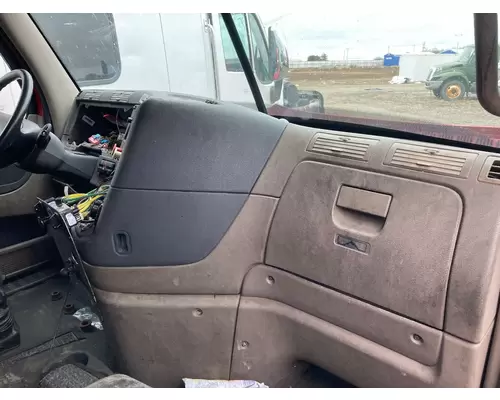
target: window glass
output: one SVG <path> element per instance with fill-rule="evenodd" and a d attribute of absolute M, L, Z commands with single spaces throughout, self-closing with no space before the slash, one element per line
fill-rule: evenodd
<path fill-rule="evenodd" d="M 66 67 L 80 86 L 87 86 L 95 84 L 105 84 L 113 82 L 119 78 L 121 69 L 121 63 L 113 14 L 64 13 L 52 14 L 44 13 L 31 14 L 36 23 L 41 27 L 45 36 Z"/>
<path fill-rule="evenodd" d="M 236 72 L 242 72 L 243 70 L 228 31 L 221 15 L 219 15 L 219 22 L 225 62 L 227 71 Z M 232 14 L 233 20 L 245 50 L 247 57 L 250 57 L 249 50 L 249 41 L 245 14 Z"/>
<path fill-rule="evenodd" d="M 233 19 L 247 55 L 252 64 L 262 97 L 270 115 L 335 121 L 412 132 L 417 134 L 500 147 L 500 118 L 485 111 L 477 99 L 473 13 L 452 11 L 447 16 L 454 24 L 443 24 L 442 20 L 429 17 L 428 12 L 419 10 L 406 14 L 398 10 L 391 12 L 376 12 L 360 9 L 355 12 L 319 13 L 304 12 L 288 13 L 233 14 Z M 222 18 L 217 12 L 210 18 L 205 14 L 34 14 L 34 20 L 70 73 L 80 86 L 119 90 L 147 90 L 183 93 L 209 97 L 217 96 L 222 101 L 255 106 L 255 101 Z M 215 18 L 214 36 L 210 37 L 204 23 Z M 271 42 L 273 29 L 280 34 Z"/>
<path fill-rule="evenodd" d="M 476 89 L 476 75 L 473 13 L 454 11 L 447 16 L 455 21 L 454 25 L 446 25 L 422 11 L 412 11 L 410 15 L 397 11 L 385 13 L 359 9 L 355 12 L 340 12 L 335 14 L 305 13 L 264 13 L 259 15 L 266 26 L 279 30 L 283 35 L 289 60 L 289 70 L 280 75 L 291 84 L 286 86 L 287 94 L 281 106 L 275 105 L 270 112 L 274 114 L 311 118 L 322 119 L 376 126 L 453 140 L 500 147 L 500 119 L 484 110 L 478 100 Z"/>
<path fill-rule="evenodd" d="M 249 14 L 249 22 L 252 38 L 252 42 L 254 47 L 253 52 L 254 67 L 256 75 L 261 82 L 267 82 L 271 81 L 270 73 L 269 68 L 269 61 L 268 50 L 264 35 L 254 14 Z"/>

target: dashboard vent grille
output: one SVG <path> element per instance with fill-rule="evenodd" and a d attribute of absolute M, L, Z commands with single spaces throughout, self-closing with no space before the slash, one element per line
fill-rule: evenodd
<path fill-rule="evenodd" d="M 377 140 L 359 138 L 355 137 L 322 133 L 318 133 L 313 139 L 308 147 L 308 151 L 326 155 L 347 158 L 364 161 L 368 161 L 368 150 L 373 144 L 377 143 Z"/>
<path fill-rule="evenodd" d="M 477 155 L 474 153 L 463 152 L 444 149 L 411 145 L 395 144 L 388 155 L 388 161 L 386 164 L 397 167 L 412 169 L 438 174 L 464 178 L 468 176 L 469 171 Z"/>
<path fill-rule="evenodd" d="M 481 169 L 479 176 L 479 181 L 485 182 L 493 184 L 500 184 L 500 158 L 497 156 L 489 156 L 485 161 Z"/>
<path fill-rule="evenodd" d="M 133 92 L 114 92 L 111 96 L 111 101 L 118 102 L 128 102 Z"/>
<path fill-rule="evenodd" d="M 488 178 L 493 179 L 500 180 L 500 160 L 496 160 L 492 163 L 487 176 Z"/>
<path fill-rule="evenodd" d="M 100 100 L 102 93 L 101 91 L 84 91 L 83 93 L 82 91 L 81 99 L 84 100 L 89 100 L 96 101 Z"/>

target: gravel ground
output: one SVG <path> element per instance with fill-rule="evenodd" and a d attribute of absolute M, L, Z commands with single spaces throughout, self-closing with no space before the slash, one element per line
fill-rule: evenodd
<path fill-rule="evenodd" d="M 490 114 L 483 109 L 474 95 L 454 102 L 449 102 L 436 98 L 430 91 L 426 90 L 423 83 L 401 84 L 389 84 L 388 81 L 397 73 L 397 69 L 391 68 L 385 68 L 363 69 L 359 68 L 350 70 L 294 70 L 290 72 L 291 81 L 298 85 L 299 89 L 308 90 L 317 90 L 323 94 L 325 101 L 325 108 L 358 112 L 368 116 L 374 116 L 396 120 L 416 121 L 446 124 L 500 126 L 500 118 Z"/>

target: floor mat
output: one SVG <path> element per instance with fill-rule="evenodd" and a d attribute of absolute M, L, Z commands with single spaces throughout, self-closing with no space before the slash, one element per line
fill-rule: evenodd
<path fill-rule="evenodd" d="M 356 387 L 338 377 L 318 367 L 314 366 L 309 366 L 304 373 L 293 385 L 294 388 L 353 388 Z"/>
<path fill-rule="evenodd" d="M 32 387 L 37 386 L 44 368 L 52 361 L 66 353 L 73 352 L 84 352 L 100 360 L 107 361 L 107 352 L 104 331 L 95 329 L 89 332 L 80 330 L 80 321 L 72 315 L 77 310 L 91 305 L 91 298 L 83 283 L 77 281 L 70 287 L 68 278 L 62 277 L 54 277 L 36 286 L 16 293 L 8 298 L 9 305 L 16 321 L 20 327 L 21 341 L 20 346 L 0 355 L 0 387 Z M 70 290 L 66 303 L 72 305 L 70 313 L 61 312 L 68 289 Z M 54 340 L 54 333 L 59 323 L 58 331 Z M 61 294 L 54 297 L 54 292 Z"/>
<path fill-rule="evenodd" d="M 99 380 L 96 377 L 84 370 L 72 364 L 66 364 L 51 371 L 40 380 L 40 387 L 47 388 L 84 388 Z"/>
<path fill-rule="evenodd" d="M 42 344 L 21 352 L 6 359 L 0 362 L 0 370 L 7 368 L 18 362 L 22 360 L 36 355 L 44 352 L 52 348 L 56 348 L 70 344 L 81 339 L 72 332 L 70 332 L 57 337 L 53 341 L 52 339 Z"/>
<path fill-rule="evenodd" d="M 338 377 L 319 367 L 303 361 L 298 361 L 294 363 L 294 367 L 292 371 L 289 375 L 285 376 L 273 387 L 282 388 L 354 388 L 354 386 Z"/>

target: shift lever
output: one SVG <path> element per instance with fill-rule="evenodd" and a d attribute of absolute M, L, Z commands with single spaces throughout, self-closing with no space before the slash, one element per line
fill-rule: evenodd
<path fill-rule="evenodd" d="M 20 334 L 18 325 L 15 321 L 8 304 L 7 299 L 7 295 L 4 289 L 3 280 L 4 282 L 4 276 L 0 276 L 0 354 L 12 348 L 17 347 L 20 343 Z"/>

